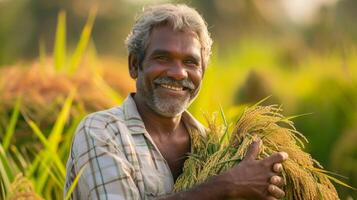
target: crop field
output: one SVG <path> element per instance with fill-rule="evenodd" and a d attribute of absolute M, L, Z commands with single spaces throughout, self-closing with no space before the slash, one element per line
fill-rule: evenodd
<path fill-rule="evenodd" d="M 74 39 L 68 39 L 70 23 L 70 15 L 62 10 L 55 13 L 54 32 L 49 34 L 51 44 L 45 44 L 40 40 L 35 56 L 14 58 L 8 55 L 0 44 L 1 61 L 0 70 L 0 199 L 66 199 L 70 197 L 63 193 L 66 171 L 66 164 L 76 127 L 82 118 L 92 112 L 120 105 L 128 94 L 135 91 L 135 83 L 128 74 L 127 59 L 124 53 L 119 56 L 107 55 L 98 51 L 100 46 L 96 40 L 96 25 L 101 23 L 100 10 L 87 12 Z M 320 49 L 305 46 L 294 40 L 283 41 L 279 39 L 255 34 L 242 34 L 240 40 L 214 43 L 212 57 L 204 76 L 200 94 L 188 110 L 203 124 L 208 125 L 204 116 L 224 113 L 225 118 L 217 117 L 219 123 L 235 124 L 247 106 L 251 106 L 268 96 L 263 105 L 275 104 L 282 108 L 282 113 L 286 116 L 297 116 L 292 119 L 295 127 L 310 141 L 305 146 L 304 151 L 308 152 L 327 170 L 338 174 L 333 176 L 353 187 L 357 186 L 357 46 L 353 39 L 341 47 Z M 357 199 L 357 191 L 337 184 L 335 186 L 341 199 Z M 214 40 L 216 33 L 211 33 Z M 0 0 L 0 11 L 3 3 Z"/>

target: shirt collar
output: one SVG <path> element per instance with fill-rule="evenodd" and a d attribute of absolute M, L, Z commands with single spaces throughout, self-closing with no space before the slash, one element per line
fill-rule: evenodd
<path fill-rule="evenodd" d="M 124 119 L 127 126 L 131 134 L 142 134 L 146 132 L 145 126 L 141 117 L 137 109 L 136 103 L 135 102 L 133 98 L 133 93 L 130 93 L 124 101 L 122 107 L 123 107 Z"/>

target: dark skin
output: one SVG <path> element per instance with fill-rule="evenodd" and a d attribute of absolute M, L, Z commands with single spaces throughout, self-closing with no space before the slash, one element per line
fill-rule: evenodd
<path fill-rule="evenodd" d="M 201 65 L 200 44 L 196 37 L 195 33 L 186 34 L 178 33 L 168 33 L 172 30 L 165 29 L 161 31 L 154 30 L 151 39 L 150 44 L 146 51 L 146 55 L 141 64 L 142 70 L 138 71 L 139 61 L 133 56 L 128 57 L 131 64 L 130 73 L 133 78 L 136 78 L 138 73 L 144 74 L 144 78 L 149 88 L 158 88 L 152 84 L 152 80 L 157 77 L 164 76 L 172 78 L 176 80 L 182 80 L 189 77 L 195 85 L 197 89 L 192 92 L 197 94 L 203 74 Z M 170 117 L 166 117 L 159 114 L 150 108 L 146 102 L 147 99 L 138 91 L 134 97 L 139 112 L 144 122 L 146 128 L 158 148 L 170 167 L 174 180 L 182 173 L 183 164 L 186 158 L 187 153 L 190 152 L 190 136 L 181 119 L 181 115 Z M 190 92 L 184 91 L 175 92 L 169 89 L 159 88 L 164 95 L 176 97 L 188 94 Z M 193 45 L 183 45 L 188 43 Z"/>
<path fill-rule="evenodd" d="M 165 159 L 167 161 L 174 179 L 175 182 L 178 177 L 182 172 L 183 166 L 183 165 L 187 157 L 187 152 L 191 151 L 190 150 L 190 138 L 185 127 L 184 126 L 181 122 L 176 132 L 176 134 L 174 133 L 173 132 L 174 136 L 167 135 L 159 136 L 152 136 L 153 139 L 155 143 Z"/>
<path fill-rule="evenodd" d="M 129 55 L 129 69 L 131 77 L 137 80 L 137 85 L 144 83 L 145 91 L 137 91 L 134 97 L 138 110 L 144 122 L 146 128 L 156 145 L 167 162 L 175 180 L 182 171 L 185 155 L 190 152 L 190 139 L 189 134 L 181 119 L 181 114 L 170 116 L 165 116 L 149 106 L 147 95 L 143 93 L 156 91 L 156 94 L 166 98 L 179 98 L 187 96 L 193 96 L 198 93 L 203 76 L 204 68 L 201 55 L 201 46 L 197 36 L 193 31 L 174 31 L 169 26 L 155 27 L 151 33 L 149 44 L 145 52 L 144 60 L 140 63 L 138 59 L 135 55 Z M 283 152 L 277 153 L 270 156 L 263 160 L 256 160 L 259 150 L 260 142 L 258 141 L 251 145 L 244 159 L 236 166 L 222 174 L 212 177 L 205 182 L 186 191 L 177 193 L 162 197 L 160 199 L 223 199 L 229 198 L 242 199 L 255 199 L 272 200 L 281 198 L 285 195 L 281 188 L 284 182 L 279 174 L 282 169 L 281 163 L 287 159 L 287 154 Z M 169 77 L 177 80 L 190 79 L 195 86 L 195 89 L 189 90 L 168 88 L 154 83 L 155 79 L 162 76 Z"/>
<path fill-rule="evenodd" d="M 142 107 L 138 106 L 138 110 L 141 115 L 147 130 L 158 148 L 160 152 L 167 162 L 169 166 L 174 179 L 175 181 L 182 172 L 183 165 L 186 158 L 187 153 L 190 152 L 190 139 L 189 134 L 187 130 L 182 122 L 177 124 L 173 123 L 168 124 L 164 127 L 162 121 L 158 120 L 155 115 L 149 111 L 145 110 L 145 106 Z"/>

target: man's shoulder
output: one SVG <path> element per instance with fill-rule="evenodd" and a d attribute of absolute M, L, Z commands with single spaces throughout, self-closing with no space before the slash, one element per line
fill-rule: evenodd
<path fill-rule="evenodd" d="M 91 113 L 84 117 L 81 121 L 77 127 L 76 134 L 75 132 L 74 140 L 83 140 L 79 138 L 107 138 L 112 137 L 119 133 L 119 125 L 125 125 L 125 121 L 123 113 L 121 107 L 114 107 L 109 109 L 108 109 Z"/>
<path fill-rule="evenodd" d="M 126 134 L 121 132 L 119 126 L 125 125 L 125 122 L 121 108 L 122 107 L 114 107 L 109 109 L 95 112 L 87 115 L 82 120 L 78 126 L 74 136 L 72 146 L 72 150 L 75 155 L 81 155 L 86 152 L 93 147 L 97 147 L 104 146 L 110 144 L 113 146 L 117 146 L 117 142 L 115 142 L 117 134 Z M 82 144 L 89 144 L 86 146 Z"/>
<path fill-rule="evenodd" d="M 83 118 L 82 123 L 84 125 L 92 125 L 99 126 L 98 128 L 102 126 L 104 126 L 104 127 L 111 123 L 115 122 L 124 123 L 125 120 L 122 108 L 119 106 L 111 108 L 108 109 L 95 112 L 89 114 Z"/>

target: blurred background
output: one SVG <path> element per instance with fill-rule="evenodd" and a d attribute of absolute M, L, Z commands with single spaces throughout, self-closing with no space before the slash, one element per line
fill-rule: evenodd
<path fill-rule="evenodd" d="M 65 166 L 74 130 L 81 118 L 91 112 L 119 105 L 129 92 L 135 91 L 134 83 L 128 75 L 126 50 L 124 41 L 135 19 L 135 15 L 145 5 L 168 2 L 185 3 L 196 8 L 205 17 L 214 42 L 213 53 L 199 96 L 189 110 L 204 124 L 203 113 L 219 111 L 221 104 L 228 119 L 234 123 L 245 106 L 253 104 L 266 97 L 272 95 L 264 104 L 281 104 L 286 115 L 310 114 L 294 119 L 297 129 L 310 140 L 305 149 L 327 169 L 349 178 L 341 180 L 357 188 L 357 25 L 357 0 L 222 0 L 188 1 L 108 0 L 104 1 L 96 0 L 59 1 L 49 0 L 0 0 L 0 176 L 0 199 L 15 199 L 25 191 L 34 191 L 34 198 L 62 199 L 62 186 L 64 182 Z M 337 186 L 341 199 L 357 199 L 357 192 L 345 187 Z"/>

